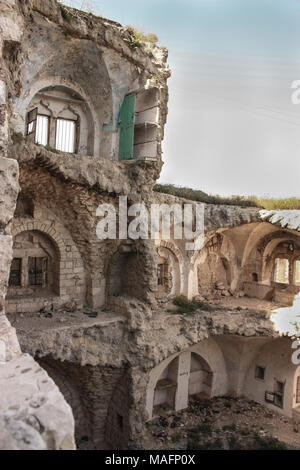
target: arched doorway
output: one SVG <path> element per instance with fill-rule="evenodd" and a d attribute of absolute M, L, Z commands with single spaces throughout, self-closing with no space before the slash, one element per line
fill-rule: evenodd
<path fill-rule="evenodd" d="M 163 405 L 165 409 L 175 409 L 175 399 L 177 388 L 179 357 L 176 357 L 167 365 L 159 377 L 155 387 L 154 393 L 153 406 L 154 413 L 158 411 L 159 407 Z"/>
<path fill-rule="evenodd" d="M 94 123 L 91 111 L 88 104 L 79 93 L 74 90 L 62 85 L 52 86 L 41 89 L 32 99 L 28 109 L 26 120 L 26 130 L 25 134 L 31 138 L 36 143 L 59 151 L 84 155 L 93 155 L 94 149 Z"/>
<path fill-rule="evenodd" d="M 211 369 L 209 365 L 199 354 L 192 352 L 191 355 L 190 373 L 189 382 L 189 396 L 194 395 L 200 395 L 206 398 L 211 397 L 213 374 Z"/>
<path fill-rule="evenodd" d="M 212 393 L 213 373 L 211 368 L 206 360 L 198 353 L 189 351 L 185 351 L 170 361 L 162 371 L 159 376 L 154 389 L 153 404 L 154 414 L 159 412 L 162 407 L 165 411 L 172 410 L 179 410 L 188 407 L 188 397 L 194 395 L 201 395 L 201 397 L 210 398 Z"/>
<path fill-rule="evenodd" d="M 33 230 L 23 232 L 18 234 L 14 237 L 13 252 L 13 258 L 10 272 L 8 293 L 8 297 L 17 296 L 59 295 L 59 288 L 60 254 L 54 242 L 45 234 L 39 231 Z"/>

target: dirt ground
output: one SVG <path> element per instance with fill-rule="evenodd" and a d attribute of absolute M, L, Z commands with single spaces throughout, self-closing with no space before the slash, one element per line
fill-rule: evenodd
<path fill-rule="evenodd" d="M 204 305 L 207 305 L 211 311 L 225 311 L 235 313 L 244 312 L 248 314 L 252 314 L 269 318 L 274 311 L 283 305 L 265 300 L 260 300 L 255 298 L 243 297 L 214 297 L 204 299 Z M 171 313 L 176 313 L 177 307 L 173 303 L 173 299 L 166 298 L 158 299 L 158 312 L 163 312 L 167 311 Z"/>
<path fill-rule="evenodd" d="M 60 328 L 68 328 L 73 326 L 88 327 L 99 324 L 107 324 L 113 322 L 125 320 L 120 314 L 98 310 L 84 309 L 80 311 L 68 312 L 62 310 L 54 311 L 56 310 L 36 313 L 12 314 L 6 314 L 11 323 L 18 331 L 23 330 L 37 331 Z"/>
<path fill-rule="evenodd" d="M 249 400 L 237 398 L 221 397 L 210 399 L 198 395 L 191 398 L 189 406 L 186 410 L 175 412 L 168 411 L 166 407 L 161 406 L 155 410 L 157 416 L 147 423 L 147 430 L 143 445 L 144 449 L 151 450 L 187 450 L 207 449 L 216 450 L 221 449 L 232 450 L 277 449 L 300 450 L 300 433 L 294 431 L 292 420 Z"/>

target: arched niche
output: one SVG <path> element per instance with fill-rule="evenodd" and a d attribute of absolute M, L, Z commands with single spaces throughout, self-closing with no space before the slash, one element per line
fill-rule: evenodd
<path fill-rule="evenodd" d="M 61 258 L 59 249 L 55 242 L 45 233 L 35 230 L 21 232 L 16 235 L 13 242 L 13 258 L 10 273 L 8 293 L 8 297 L 19 296 L 34 296 L 39 295 L 43 296 L 52 295 L 59 295 L 60 291 L 60 260 Z"/>
<path fill-rule="evenodd" d="M 250 236 L 251 240 L 248 244 L 247 253 L 247 257 L 244 258 L 241 279 L 242 284 L 247 296 L 268 300 L 274 300 L 283 303 L 289 303 L 297 291 L 296 287 L 300 284 L 296 281 L 298 274 L 298 264 L 296 267 L 296 261 L 299 257 L 300 253 L 300 239 L 297 235 L 285 230 L 279 230 L 270 224 L 261 224 L 261 228 L 257 227 Z"/>
<path fill-rule="evenodd" d="M 295 260 L 299 258 L 300 254 L 300 239 L 299 241 L 292 237 L 287 233 L 281 235 L 278 239 L 277 237 L 270 241 L 266 246 L 263 252 L 262 279 L 264 283 L 280 282 L 279 278 L 276 280 L 276 260 L 282 259 L 287 261 L 288 270 L 287 279 L 287 284 L 293 284 L 294 272 L 294 264 Z"/>
<path fill-rule="evenodd" d="M 69 86 L 52 84 L 39 90 L 33 97 L 27 108 L 25 134 L 32 137 L 32 140 L 39 144 L 50 147 L 57 150 L 82 155 L 94 155 L 95 137 L 95 124 L 92 111 L 89 104 L 83 96 L 77 91 Z"/>
<path fill-rule="evenodd" d="M 191 352 L 191 357 L 190 374 L 189 381 L 189 388 L 188 390 L 189 396 L 196 395 L 200 394 L 206 397 L 210 397 L 211 395 L 213 376 L 213 372 L 207 361 L 199 354 L 195 352 Z"/>
<path fill-rule="evenodd" d="M 26 122 L 26 113 L 33 98 L 41 89 L 59 86 L 66 87 L 79 94 L 90 109 L 93 118 L 94 140 L 94 151 L 90 153 L 95 156 L 112 157 L 111 152 L 113 137 L 112 133 L 107 134 L 103 129 L 111 124 L 113 115 L 111 82 L 102 53 L 95 42 L 83 39 L 68 40 L 62 31 L 58 30 L 49 43 L 49 25 L 45 23 L 38 28 L 37 25 L 33 25 L 33 30 L 23 37 L 23 47 L 30 51 L 30 60 L 25 59 L 21 69 L 21 79 L 23 86 L 21 95 L 15 99 L 14 104 L 15 119 L 11 120 L 15 131 L 24 133 Z M 40 40 L 33 43 L 32 38 L 36 35 Z"/>
<path fill-rule="evenodd" d="M 167 409 L 172 409 L 179 410 L 188 407 L 189 396 L 201 392 L 210 397 L 221 395 L 227 393 L 228 387 L 228 381 L 227 370 L 223 354 L 219 345 L 211 338 L 199 343 L 181 352 L 171 355 L 154 368 L 150 372 L 146 398 L 146 410 L 150 419 L 155 412 L 154 407 L 163 406 Z"/>
<path fill-rule="evenodd" d="M 175 296 L 180 294 L 181 290 L 181 279 L 180 262 L 175 249 L 169 244 L 161 244 L 157 249 L 157 297 L 159 298 L 169 296 Z"/>
<path fill-rule="evenodd" d="M 129 248 L 121 244 L 118 248 L 107 261 L 106 274 L 107 278 L 106 289 L 106 301 L 108 304 L 117 308 L 123 303 L 124 298 L 135 298 L 144 301 L 148 290 L 148 286 L 144 279 L 145 273 L 145 258 L 133 247 Z"/>
<path fill-rule="evenodd" d="M 12 223 L 13 247 L 13 258 L 19 260 L 12 263 L 15 280 L 11 280 L 6 299 L 6 312 L 11 313 L 38 312 L 42 307 L 52 305 L 55 309 L 72 300 L 77 302 L 78 307 L 84 303 L 86 296 L 86 282 L 83 262 L 77 247 L 69 233 L 59 221 L 54 219 L 25 217 L 14 219 Z M 33 284 L 29 278 L 29 269 L 40 272 L 35 276 L 42 276 L 42 285 L 39 277 Z M 29 258 L 42 258 L 37 261 L 29 260 Z"/>
<path fill-rule="evenodd" d="M 210 238 L 204 247 L 200 252 L 195 262 L 198 282 L 198 292 L 203 295 L 212 293 L 218 285 L 221 285 L 228 289 L 231 287 L 234 269 L 231 265 L 229 256 L 233 257 L 233 253 L 228 250 L 228 243 L 224 243 L 224 237 L 220 234 L 216 234 Z M 223 249 L 226 244 L 227 249 Z"/>

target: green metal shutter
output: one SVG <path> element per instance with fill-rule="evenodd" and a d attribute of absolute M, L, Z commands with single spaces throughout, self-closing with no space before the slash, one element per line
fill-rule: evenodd
<path fill-rule="evenodd" d="M 120 111 L 119 118 L 120 130 L 119 153 L 119 160 L 129 159 L 133 158 L 134 134 L 135 110 L 135 102 L 136 96 L 133 92 L 132 94 L 126 95 L 122 104 Z"/>

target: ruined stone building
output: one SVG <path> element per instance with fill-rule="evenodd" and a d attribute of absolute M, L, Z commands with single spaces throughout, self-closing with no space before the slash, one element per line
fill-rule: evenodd
<path fill-rule="evenodd" d="M 118 211 L 120 196 L 127 197 L 127 203 L 184 205 L 187 201 L 154 192 L 153 188 L 162 168 L 162 143 L 167 115 L 169 69 L 166 50 L 146 42 L 136 45 L 133 30 L 109 20 L 62 6 L 55 0 L 0 0 L 0 377 L 0 448 L 71 449 L 87 441 L 95 448 L 127 449 L 140 447 L 146 422 L 158 413 L 161 405 L 175 411 L 186 408 L 191 395 L 202 393 L 209 397 L 227 395 L 248 397 L 287 416 L 296 416 L 300 401 L 300 369 L 292 361 L 292 339 L 277 332 L 271 319 L 275 306 L 282 306 L 283 317 L 300 290 L 300 221 L 291 222 L 291 213 L 261 213 L 259 209 L 228 206 L 205 205 L 205 244 L 200 250 L 186 251 L 185 240 L 171 239 L 99 239 L 96 234 L 98 205 L 111 203 Z M 177 314 L 172 300 L 181 295 L 198 301 L 198 309 L 188 314 Z"/>

